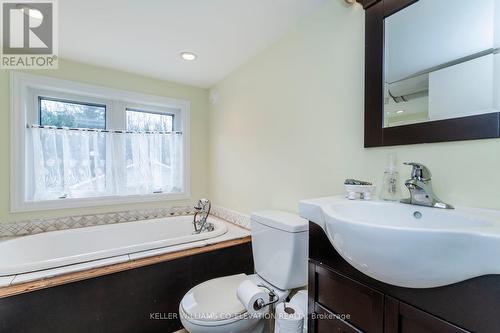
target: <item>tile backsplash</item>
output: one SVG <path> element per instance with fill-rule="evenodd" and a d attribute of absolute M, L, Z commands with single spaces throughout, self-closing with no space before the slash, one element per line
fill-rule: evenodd
<path fill-rule="evenodd" d="M 191 215 L 195 213 L 192 206 L 183 206 L 182 207 L 162 208 L 123 211 L 98 214 L 80 215 L 61 217 L 47 218 L 5 223 L 0 222 L 0 238 L 6 238 L 30 235 L 52 231 L 80 228 L 101 225 L 122 223 L 173 216 L 186 215 Z M 250 229 L 250 216 L 232 210 L 217 206 L 213 206 L 211 212 L 212 215 L 247 229 Z"/>
<path fill-rule="evenodd" d="M 123 211 L 99 214 L 83 215 L 37 219 L 7 223 L 0 223 L 0 237 L 13 237 L 29 235 L 52 231 L 79 228 L 93 226 L 128 222 L 173 216 L 194 214 L 193 208 L 189 206 L 181 207 L 161 208 Z"/>
<path fill-rule="evenodd" d="M 239 212 L 215 205 L 216 206 L 212 206 L 211 214 L 217 217 L 247 229 L 250 229 L 250 216 Z"/>

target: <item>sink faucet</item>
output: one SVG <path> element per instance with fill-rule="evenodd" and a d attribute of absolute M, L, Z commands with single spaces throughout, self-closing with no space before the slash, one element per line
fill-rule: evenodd
<path fill-rule="evenodd" d="M 410 193 L 410 198 L 401 200 L 402 203 L 446 209 L 454 209 L 454 207 L 441 201 L 434 193 L 431 182 L 431 173 L 429 169 L 420 163 L 411 162 L 403 164 L 412 166 L 411 178 L 405 181 L 405 185 L 408 189 Z"/>
<path fill-rule="evenodd" d="M 195 230 L 194 233 L 197 234 L 201 233 L 203 231 L 213 231 L 215 226 L 211 223 L 207 223 L 207 219 L 210 213 L 211 205 L 210 201 L 207 199 L 200 199 L 197 204 L 194 208 L 195 212 L 193 220 L 193 225 Z"/>

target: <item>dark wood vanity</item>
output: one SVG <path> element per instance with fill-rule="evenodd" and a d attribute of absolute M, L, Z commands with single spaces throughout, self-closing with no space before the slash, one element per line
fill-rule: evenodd
<path fill-rule="evenodd" d="M 466 332 L 487 333 L 500 333 L 500 276 L 492 275 L 479 277 L 444 287 L 424 289 L 404 288 L 386 284 L 368 277 L 354 268 L 340 256 L 331 244 L 323 230 L 317 224 L 310 222 L 309 246 L 309 296 L 308 331 L 312 333 L 329 333 L 333 332 L 356 333 L 462 333 Z"/>

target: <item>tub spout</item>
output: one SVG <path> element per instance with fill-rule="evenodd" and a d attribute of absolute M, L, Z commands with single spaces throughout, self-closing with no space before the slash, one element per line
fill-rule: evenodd
<path fill-rule="evenodd" d="M 197 234 L 201 233 L 203 231 L 211 231 L 215 229 L 212 223 L 207 223 L 207 219 L 210 213 L 211 207 L 211 202 L 207 199 L 200 199 L 195 207 L 194 206 L 195 212 L 193 222 L 194 229 L 194 233 Z"/>

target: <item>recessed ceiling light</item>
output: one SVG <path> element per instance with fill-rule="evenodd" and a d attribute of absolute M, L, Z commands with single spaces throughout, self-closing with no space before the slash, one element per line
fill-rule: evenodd
<path fill-rule="evenodd" d="M 187 61 L 193 61 L 197 59 L 197 55 L 191 52 L 182 52 L 180 55 L 182 59 L 186 60 Z"/>
<path fill-rule="evenodd" d="M 395 113 L 400 114 L 401 114 L 405 112 L 404 110 L 400 110 Z"/>

